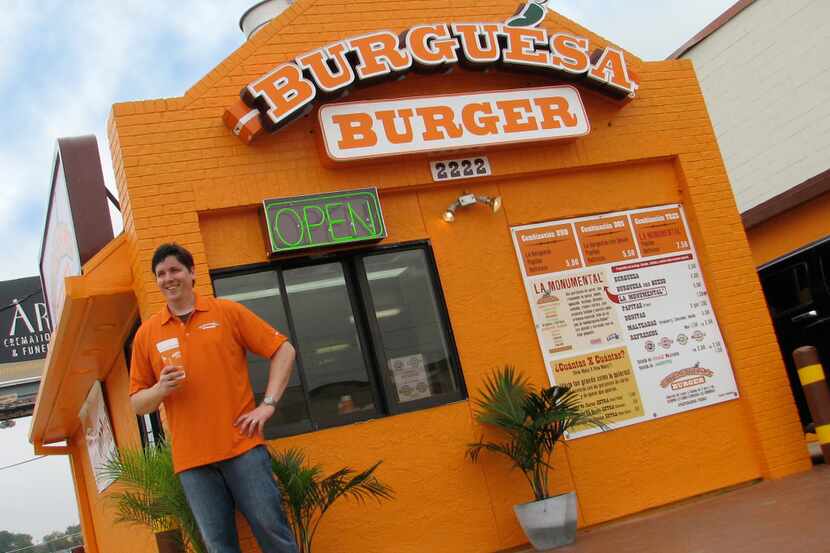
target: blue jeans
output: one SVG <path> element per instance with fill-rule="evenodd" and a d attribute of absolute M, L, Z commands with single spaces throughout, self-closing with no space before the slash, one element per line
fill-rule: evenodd
<path fill-rule="evenodd" d="M 270 456 L 264 446 L 258 446 L 237 457 L 183 471 L 179 477 L 209 553 L 241 553 L 235 521 L 236 507 L 245 516 L 263 553 L 297 553 L 298 549 L 294 537 L 282 509 L 280 492 L 273 478 Z"/>

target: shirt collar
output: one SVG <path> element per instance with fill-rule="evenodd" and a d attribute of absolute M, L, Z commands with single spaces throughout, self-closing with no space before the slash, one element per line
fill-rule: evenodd
<path fill-rule="evenodd" d="M 194 292 L 195 300 L 194 311 L 209 311 L 209 304 L 206 298 Z M 163 325 L 170 321 L 175 315 L 170 311 L 169 307 L 165 304 L 160 311 L 161 323 Z"/>

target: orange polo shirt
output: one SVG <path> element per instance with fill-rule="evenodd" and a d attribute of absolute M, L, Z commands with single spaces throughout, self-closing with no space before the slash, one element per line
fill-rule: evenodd
<path fill-rule="evenodd" d="M 161 351 L 179 348 L 186 377 L 177 388 L 163 400 L 172 447 L 174 467 L 176 472 L 234 457 L 264 442 L 261 436 L 246 437 L 232 424 L 241 415 L 256 408 L 248 374 L 246 350 L 269 359 L 287 339 L 249 310 L 236 302 L 196 295 L 195 311 L 185 325 L 165 307 L 142 324 L 135 337 L 132 354 L 129 395 L 151 387 L 158 381 L 163 364 Z"/>

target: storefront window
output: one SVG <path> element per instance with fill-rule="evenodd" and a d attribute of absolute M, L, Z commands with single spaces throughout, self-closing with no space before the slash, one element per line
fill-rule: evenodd
<path fill-rule="evenodd" d="M 411 250 L 403 252 L 372 255 L 363 259 L 374 317 L 378 329 L 379 349 L 393 401 L 401 407 L 408 403 L 442 396 L 446 392 L 458 392 L 459 386 L 453 371 L 445 330 L 435 297 L 435 292 L 424 250 Z"/>
<path fill-rule="evenodd" d="M 316 421 L 323 425 L 335 424 L 341 417 L 363 412 L 376 414 L 374 395 L 369 380 L 368 364 L 361 346 L 343 269 L 341 262 L 318 265 L 284 271 L 285 285 L 294 324 L 297 347 L 302 364 L 309 397 L 309 402 Z"/>
<path fill-rule="evenodd" d="M 290 331 L 282 298 L 277 271 L 270 270 L 215 279 L 214 286 L 216 296 L 242 303 L 263 319 L 288 337 L 292 342 L 296 342 Z M 299 431 L 307 431 L 311 425 L 299 372 L 294 370 L 278 409 L 275 414 L 268 422 L 265 429 L 266 435 L 276 433 L 280 427 L 288 426 Z M 248 358 L 249 373 L 257 404 L 261 402 L 266 390 L 269 371 L 269 361 L 260 357 L 249 353 Z"/>
<path fill-rule="evenodd" d="M 823 245 L 819 247 L 819 255 L 822 272 L 823 281 L 825 286 L 825 290 L 830 294 L 830 241 L 826 241 Z"/>
<path fill-rule="evenodd" d="M 762 279 L 763 288 L 773 317 L 808 304 L 813 301 L 807 266 L 805 263 L 800 263 L 774 273 Z"/>
<path fill-rule="evenodd" d="M 298 352 L 295 372 L 276 413 L 265 429 L 266 438 L 271 438 L 424 408 L 462 399 L 465 393 L 446 313 L 430 251 L 425 245 L 388 248 L 378 252 L 341 254 L 310 262 L 292 260 L 277 268 L 270 266 L 238 272 L 224 271 L 214 275 L 215 295 L 243 303 L 290 338 Z M 268 361 L 250 355 L 249 368 L 257 402 L 261 400 L 267 383 Z"/>

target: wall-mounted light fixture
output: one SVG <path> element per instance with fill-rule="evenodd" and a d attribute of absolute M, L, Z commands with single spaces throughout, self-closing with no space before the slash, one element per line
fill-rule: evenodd
<path fill-rule="evenodd" d="M 502 204 L 502 200 L 500 196 L 493 197 L 485 196 L 480 196 L 470 193 L 465 193 L 460 196 L 447 208 L 442 217 L 445 222 L 452 223 L 455 219 L 455 211 L 460 207 L 472 205 L 477 203 L 487 205 L 491 208 L 493 213 L 499 212 Z"/>

